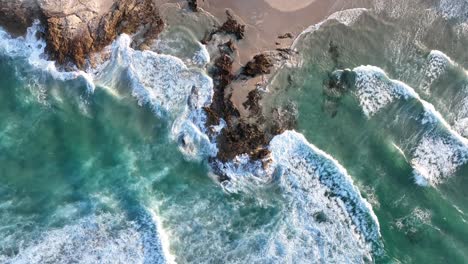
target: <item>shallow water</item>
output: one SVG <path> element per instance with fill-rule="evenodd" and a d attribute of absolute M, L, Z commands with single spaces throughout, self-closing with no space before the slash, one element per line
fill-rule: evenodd
<path fill-rule="evenodd" d="M 201 33 L 192 20 L 213 23 L 210 17 L 178 17 L 177 10 L 167 9 L 173 20 L 151 51 L 140 52 L 129 48 L 130 37 L 123 35 L 108 48 L 112 59 L 93 72 L 61 73 L 40 55 L 43 42 L 34 38 L 33 26 L 29 39 L 15 39 L 2 32 L 0 44 L 0 166 L 0 263 L 344 263 L 465 263 L 468 258 L 467 189 L 468 163 L 467 125 L 468 79 L 465 49 L 468 42 L 465 12 L 445 2 L 415 5 L 376 1 L 374 10 L 359 9 L 337 13 L 323 23 L 312 27 L 297 39 L 294 46 L 299 52 L 299 64 L 291 63 L 278 71 L 268 87 L 272 95 L 264 99 L 265 111 L 273 104 L 298 107 L 298 131 L 288 131 L 274 138 L 270 145 L 272 164 L 267 170 L 243 157 L 222 166 L 233 181 L 219 185 L 213 178 L 206 160 L 218 151 L 205 133 L 203 107 L 210 103 L 213 86 L 205 70 L 212 51 L 198 43 Z M 356 76 L 351 86 L 343 91 L 328 91 L 323 82 L 331 75 L 339 76 L 346 67 Z"/>

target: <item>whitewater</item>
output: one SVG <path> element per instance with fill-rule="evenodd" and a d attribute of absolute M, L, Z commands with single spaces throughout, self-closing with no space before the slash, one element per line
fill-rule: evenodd
<path fill-rule="evenodd" d="M 466 258 L 466 181 L 468 158 L 467 120 L 468 116 L 468 75 L 465 64 L 441 46 L 426 44 L 424 38 L 406 42 L 408 34 L 420 37 L 424 32 L 399 35 L 398 19 L 418 9 L 410 5 L 392 9 L 393 13 L 382 15 L 393 2 L 377 1 L 374 9 L 357 8 L 338 12 L 302 32 L 291 47 L 299 53 L 299 61 L 289 60 L 269 78 L 264 108 L 285 104 L 298 106 L 298 127 L 275 136 L 268 145 L 270 155 L 263 160 L 251 160 L 246 153 L 226 163 L 215 159 L 218 153 L 216 136 L 226 126 L 223 119 L 218 126 L 206 127 L 207 117 L 204 108 L 212 104 L 215 87 L 209 73 L 218 48 L 203 45 L 185 24 L 169 27 L 149 50 L 142 51 L 131 48 L 132 36 L 123 34 L 102 52 L 98 65 L 83 70 L 63 71 L 47 58 L 45 41 L 38 37 L 43 29 L 36 21 L 23 37 L 13 37 L 0 28 L 0 74 L 4 75 L 0 114 L 0 164 L 6 171 L 0 185 L 0 263 L 278 263 L 342 263 L 443 262 L 463 263 Z M 440 11 L 443 18 L 455 19 L 465 14 L 446 1 L 441 1 L 436 7 L 424 9 L 415 19 L 438 19 Z M 327 78 L 341 76 L 343 72 L 355 74 L 354 82 L 346 89 L 329 92 L 324 82 Z M 331 39 L 341 55 L 330 60 Z M 220 182 L 214 171 L 221 172 L 228 180 Z M 399 37 L 391 40 L 383 36 L 384 31 Z M 409 26 L 401 30 L 414 30 L 405 19 Z M 377 47 L 389 48 L 382 53 Z M 371 21 L 376 28 L 367 27 Z"/>
<path fill-rule="evenodd" d="M 270 146 L 274 161 L 266 171 L 255 170 L 255 164 L 248 164 L 234 174 L 226 168 L 225 173 L 232 178 L 232 183 L 247 180 L 248 176 L 271 178 L 275 177 L 293 213 L 272 237 L 272 244 L 267 245 L 263 254 L 273 261 L 297 262 L 307 259 L 343 261 L 350 258 L 357 262 L 373 259 L 372 255 L 381 252 L 380 237 L 378 221 L 370 205 L 362 197 L 344 168 L 334 159 L 306 141 L 304 137 L 292 130 L 274 138 Z M 86 92 L 91 96 L 101 87 L 115 97 L 118 93 L 114 89 L 119 81 L 114 76 L 125 76 L 128 80 L 132 95 L 141 107 L 150 107 L 156 118 L 160 118 L 171 124 L 171 140 L 178 143 L 179 149 L 188 160 L 204 160 L 217 155 L 216 144 L 209 139 L 205 125 L 206 117 L 203 108 L 211 103 L 213 92 L 212 81 L 205 72 L 205 68 L 211 57 L 204 46 L 198 43 L 200 49 L 195 53 L 189 66 L 176 56 L 160 54 L 150 51 L 137 51 L 130 48 L 131 37 L 123 34 L 109 47 L 111 59 L 88 71 L 63 72 L 57 69 L 54 62 L 46 59 L 44 41 L 35 37 L 42 28 L 37 21 L 28 31 L 26 37 L 13 38 L 1 30 L 0 49 L 3 55 L 22 61 L 27 65 L 25 78 L 35 79 L 37 75 L 49 77 L 62 82 L 70 81 L 83 82 L 87 88 Z M 4 257 L 5 261 L 39 263 L 45 261 L 62 262 L 68 259 L 76 259 L 84 263 L 96 261 L 103 258 L 110 262 L 125 262 L 134 257 L 144 262 L 162 263 L 175 261 L 169 252 L 170 237 L 163 241 L 161 233 L 164 229 L 150 210 L 144 207 L 141 211 L 148 215 L 139 223 L 127 222 L 121 217 L 106 214 L 91 216 L 57 230 L 45 231 L 41 238 L 22 249 L 18 255 L 11 259 Z M 302 236 L 292 240 L 286 238 L 290 232 L 302 232 Z M 110 244 L 93 251 L 92 244 Z M 115 228 L 122 229 L 116 236 L 107 230 Z M 47 89 L 43 83 L 35 83 L 39 89 Z M 46 245 L 54 250 L 41 253 Z M 232 166 L 238 167 L 240 163 L 235 160 Z M 71 248 L 63 253 L 59 248 Z M 296 163 L 291 163 L 290 159 L 297 159 Z M 128 240 L 133 240 L 132 244 L 124 243 Z M 304 192 L 302 188 L 311 189 Z M 355 249 L 348 252 L 349 247 Z"/>

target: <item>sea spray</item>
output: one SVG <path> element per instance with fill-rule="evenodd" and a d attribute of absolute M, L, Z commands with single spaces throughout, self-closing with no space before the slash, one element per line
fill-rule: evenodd
<path fill-rule="evenodd" d="M 45 53 L 46 44 L 44 40 L 38 37 L 40 32 L 43 32 L 43 28 L 37 19 L 29 29 L 28 27 L 26 36 L 16 38 L 11 36 L 7 32 L 0 28 L 0 54 L 7 57 L 25 61 L 32 69 L 35 74 L 45 73 L 55 79 L 63 81 L 81 79 L 86 83 L 89 92 L 93 92 L 95 88 L 93 81 L 93 77 L 89 74 L 81 70 L 71 71 L 62 71 L 57 68 L 54 61 L 47 60 L 47 57 Z"/>

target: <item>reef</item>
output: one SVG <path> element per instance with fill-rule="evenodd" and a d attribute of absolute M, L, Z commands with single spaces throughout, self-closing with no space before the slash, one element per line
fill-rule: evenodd
<path fill-rule="evenodd" d="M 236 34 L 244 31 L 244 26 L 235 20 L 233 16 L 228 13 L 227 21 L 217 29 L 208 34 L 209 38 L 204 40 L 207 45 L 214 45 L 219 38 L 213 38 L 217 35 L 232 36 L 229 40 L 217 45 L 219 54 L 214 60 L 209 72 L 214 81 L 214 97 L 211 105 L 205 108 L 208 127 L 219 125 L 224 121 L 224 127 L 219 134 L 214 133 L 211 135 L 217 143 L 218 151 L 217 157 L 212 162 L 229 162 L 241 155 L 248 155 L 252 161 L 260 160 L 267 163 L 269 154 L 268 145 L 274 136 L 295 126 L 295 115 L 286 115 L 283 109 L 275 108 L 271 114 L 277 118 L 273 121 L 266 118 L 261 102 L 263 96 L 263 92 L 260 87 L 254 87 L 248 93 L 246 101 L 242 104 L 247 111 L 247 115 L 242 115 L 232 101 L 233 84 L 262 76 L 271 74 L 276 60 L 282 60 L 281 54 L 286 51 L 257 54 L 236 73 L 232 72 L 237 49 L 235 43 L 245 38 L 243 34 Z M 216 165 L 213 165 L 215 172 L 220 173 L 219 181 L 229 180 L 227 176 L 222 174 L 222 170 L 216 170 Z"/>

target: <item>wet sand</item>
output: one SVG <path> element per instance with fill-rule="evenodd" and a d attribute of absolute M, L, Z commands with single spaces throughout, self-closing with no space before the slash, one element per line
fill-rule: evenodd
<path fill-rule="evenodd" d="M 289 48 L 295 37 L 311 25 L 318 23 L 336 11 L 352 8 L 363 7 L 370 7 L 370 0 L 338 0 L 334 1 L 326 0 L 198 0 L 199 7 L 215 16 L 222 24 L 226 19 L 226 10 L 231 11 L 240 22 L 246 25 L 246 38 L 236 43 L 239 53 L 234 66 L 234 70 L 238 70 L 256 54 L 279 48 Z M 247 82 L 242 81 L 233 83 L 232 87 L 233 93 L 232 99 L 235 106 L 239 109 L 241 113 L 247 113 L 242 105 L 246 99 L 248 92 L 255 88 L 255 84 L 264 82 L 264 78 L 258 77 Z M 280 39 L 279 36 L 287 33 L 291 33 L 293 38 Z M 185 0 L 174 0 L 169 2 L 179 3 L 182 6 L 186 5 Z"/>
<path fill-rule="evenodd" d="M 246 39 L 238 43 L 239 49 L 239 62 L 242 66 L 256 54 L 266 51 L 278 48 L 289 48 L 294 39 L 279 39 L 278 36 L 290 33 L 295 37 L 311 25 L 318 23 L 336 11 L 352 8 L 361 7 L 370 7 L 370 1 L 366 0 L 349 1 L 343 0 L 334 1 L 326 0 L 227 0 L 206 0 L 200 1 L 200 7 L 216 16 L 223 22 L 226 8 L 230 10 L 241 19 L 241 21 L 247 25 Z M 263 82 L 262 76 L 247 82 L 233 83 L 233 102 L 242 113 L 247 113 L 242 105 L 246 98 L 248 92 L 255 88 L 255 84 Z"/>
<path fill-rule="evenodd" d="M 316 0 L 290 0 L 286 1 L 282 0 L 265 0 L 271 7 L 280 11 L 287 12 L 296 11 L 302 9 L 306 7 L 315 1 Z"/>

